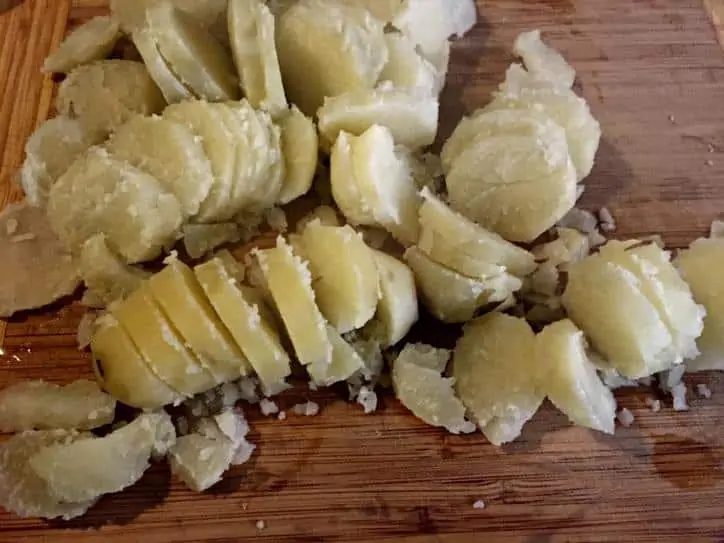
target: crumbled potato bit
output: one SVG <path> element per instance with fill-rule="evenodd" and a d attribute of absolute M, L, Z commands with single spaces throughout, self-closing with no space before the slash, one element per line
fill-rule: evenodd
<path fill-rule="evenodd" d="M 533 30 L 519 35 L 515 42 L 513 49 L 514 53 L 523 59 L 527 70 L 536 77 L 547 80 L 556 85 L 569 89 L 573 86 L 576 75 L 575 71 L 559 52 L 545 44 L 541 39 L 541 34 L 539 30 Z"/>
<path fill-rule="evenodd" d="M 188 224 L 184 225 L 182 230 L 184 247 L 187 253 L 192 259 L 196 260 L 200 259 L 214 250 L 223 245 L 229 243 L 234 243 L 240 240 L 239 226 L 235 223 L 220 223 L 216 224 Z"/>

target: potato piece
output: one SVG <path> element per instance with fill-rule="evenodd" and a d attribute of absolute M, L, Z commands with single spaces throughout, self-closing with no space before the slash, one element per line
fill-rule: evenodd
<path fill-rule="evenodd" d="M 206 370 L 190 350 L 164 314 L 161 308 L 153 298 L 149 286 L 144 285 L 111 311 L 112 315 L 119 320 L 152 370 L 159 378 L 181 394 L 189 397 L 212 388 L 219 382 Z"/>
<path fill-rule="evenodd" d="M 228 7 L 228 29 L 234 61 L 239 75 L 243 94 L 254 108 L 266 110 L 275 118 L 287 110 L 287 103 L 277 56 L 275 40 L 275 20 L 269 8 L 260 0 L 230 0 Z"/>
<path fill-rule="evenodd" d="M 570 318 L 590 339 L 595 350 L 602 354 L 622 375 L 631 378 L 641 378 L 669 369 L 681 360 L 672 343 L 672 337 L 655 308 L 640 290 L 639 281 L 630 271 L 605 259 L 602 254 L 595 254 L 569 266 L 567 287 L 561 300 Z"/>
<path fill-rule="evenodd" d="M 403 4 L 403 0 L 337 0 L 338 3 L 365 9 L 371 13 L 376 18 L 384 23 L 389 23 L 400 10 Z"/>
<path fill-rule="evenodd" d="M 42 71 L 49 72 L 57 72 L 66 73 L 81 65 L 106 58 L 110 53 L 120 36 L 119 25 L 115 20 L 107 16 L 97 16 L 89 20 L 69 34 L 58 48 L 45 59 Z"/>
<path fill-rule="evenodd" d="M 498 313 L 492 313 L 466 324 L 462 337 L 455 347 L 453 361 L 453 374 L 456 392 L 479 427 L 491 443 L 498 446 L 514 440 L 520 435 L 523 425 L 532 418 L 542 403 L 545 394 L 540 385 L 540 369 L 535 354 L 535 334 L 525 320 Z"/>
<path fill-rule="evenodd" d="M 160 432 L 165 432 L 171 423 L 168 415 L 162 411 L 158 413 L 143 413 L 132 422 L 102 438 L 89 437 L 72 442 L 55 444 L 44 447 L 29 458 L 30 469 L 45 482 L 51 496 L 62 502 L 78 502 L 94 500 L 105 494 L 118 492 L 138 481 L 149 466 L 149 460 L 157 445 L 157 441 Z"/>
<path fill-rule="evenodd" d="M 264 315 L 263 304 L 255 290 L 242 287 L 232 264 L 223 261 L 219 258 L 215 258 L 195 268 L 194 272 L 206 295 L 222 321 L 227 327 L 265 387 L 272 387 L 283 381 L 291 373 L 289 357 L 281 344 L 280 339 L 270 320 Z"/>
<path fill-rule="evenodd" d="M 284 159 L 286 172 L 278 200 L 278 204 L 286 204 L 307 193 L 312 187 L 318 159 L 318 152 L 319 142 L 316 128 L 313 121 L 302 113 L 296 106 L 292 106 L 288 113 L 281 121 L 281 136 L 282 152 Z"/>
<path fill-rule="evenodd" d="M 124 404 L 141 409 L 157 409 L 168 404 L 180 403 L 182 396 L 159 379 L 139 352 L 128 334 L 116 319 L 109 315 L 105 315 L 97 321 L 98 327 L 91 340 L 91 347 L 97 380 L 107 392 Z"/>
<path fill-rule="evenodd" d="M 324 226 L 317 222 L 312 222 L 304 230 L 302 236 L 303 253 L 308 262 L 312 278 L 312 283 L 317 303 L 323 315 L 341 334 L 364 326 L 374 315 L 379 297 L 378 282 L 378 274 L 373 255 L 360 236 L 350 226 L 336 227 Z"/>
<path fill-rule="evenodd" d="M 227 243 L 233 243 L 238 242 L 241 238 L 238 224 L 234 223 L 220 223 L 216 224 L 188 224 L 183 226 L 183 241 L 185 250 L 192 259 L 199 259 L 218 247 Z"/>
<path fill-rule="evenodd" d="M 330 142 L 335 141 L 340 132 L 344 131 L 359 136 L 366 132 L 374 125 L 384 126 L 390 131 L 395 143 L 415 150 L 433 144 L 437 131 L 439 105 L 436 97 L 418 89 L 395 88 L 388 84 L 383 84 L 374 89 L 359 89 L 325 99 L 323 105 L 317 113 L 320 133 Z"/>
<path fill-rule="evenodd" d="M 59 87 L 56 102 L 56 108 L 61 115 L 77 118 L 88 133 L 107 135 L 136 115 L 147 115 L 158 113 L 164 109 L 165 102 L 161 93 L 142 63 L 123 60 L 104 60 L 81 66 L 71 71 Z"/>
<path fill-rule="evenodd" d="M 8 205 L 0 214 L 0 254 L 2 254 L 2 273 L 0 273 L 0 317 L 8 317 L 19 311 L 38 308 L 44 306 L 73 293 L 80 284 L 77 266 L 71 255 L 52 230 L 43 210 L 24 203 Z"/>
<path fill-rule="evenodd" d="M 332 348 L 327 335 L 325 320 L 316 304 L 315 292 L 312 287 L 312 275 L 308 268 L 308 264 L 293 252 L 291 247 L 279 236 L 275 249 L 257 250 L 253 252 L 258 262 L 269 292 L 282 319 L 295 350 L 299 362 L 304 365 L 315 363 L 320 364 L 330 364 L 332 360 Z"/>
<path fill-rule="evenodd" d="M 195 95 L 173 72 L 171 68 L 161 54 L 157 43 L 151 31 L 146 28 L 141 28 L 133 32 L 132 36 L 132 40 L 137 50 L 145 64 L 150 76 L 159 88 L 167 103 L 172 104 L 186 100 L 190 100 L 194 99 Z"/>
<path fill-rule="evenodd" d="M 158 181 L 178 198 L 185 217 L 196 216 L 209 193 L 214 180 L 210 162 L 200 141 L 186 128 L 176 123 L 157 117 L 136 117 L 117 130 L 107 145 L 108 151 L 114 156 L 154 176 Z"/>
<path fill-rule="evenodd" d="M 309 374 L 315 384 L 319 386 L 330 386 L 335 383 L 343 381 L 365 368 L 365 363 L 357 352 L 340 334 L 334 327 L 327 324 L 326 328 L 329 341 L 332 347 L 331 361 L 329 364 L 321 363 L 311 363 L 306 367 Z"/>
<path fill-rule="evenodd" d="M 338 137 L 332 149 L 330 160 L 330 181 L 333 198 L 342 213 L 350 223 L 360 225 L 378 225 L 371 209 L 371 202 L 367 201 L 361 192 L 360 183 L 355 171 L 352 158 L 352 148 L 358 137 L 342 132 Z"/>
<path fill-rule="evenodd" d="M 465 408 L 462 403 L 455 395 L 453 389 L 454 379 L 443 378 L 441 374 L 444 370 L 451 353 L 447 350 L 434 348 L 424 344 L 407 344 L 394 362 L 392 372 L 392 380 L 396 396 L 401 403 L 417 417 L 430 425 L 445 428 L 453 434 L 470 433 L 475 430 L 475 425 L 465 419 Z"/>
<path fill-rule="evenodd" d="M 338 95 L 358 89 L 371 88 L 376 82 L 388 58 L 387 48 L 384 41 L 383 24 L 372 16 L 367 10 L 327 0 L 303 0 L 291 7 L 281 16 L 277 31 L 277 50 L 285 88 L 290 101 L 294 103 L 308 116 L 313 116 L 322 104 L 325 97 Z"/>
<path fill-rule="evenodd" d="M 90 429 L 105 425 L 113 421 L 115 409 L 115 399 L 101 391 L 96 383 L 85 380 L 78 380 L 62 387 L 42 380 L 21 382 L 0 391 L 0 432 L 17 432 L 34 429 Z"/>
<path fill-rule="evenodd" d="M 549 81 L 557 86 L 569 89 L 573 86 L 576 75 L 575 71 L 559 52 L 544 43 L 541 39 L 540 29 L 527 32 L 521 33 L 516 39 L 513 49 L 514 53 L 523 59 L 526 69 L 535 77 Z"/>
<path fill-rule="evenodd" d="M 164 247 L 175 240 L 182 219 L 180 205 L 175 196 L 166 192 L 156 179 L 138 169 L 116 159 L 100 148 L 91 148 L 87 153 L 77 160 L 53 186 L 50 192 L 47 211 L 50 224 L 62 242 L 73 251 L 79 252 L 86 241 L 95 235 L 104 234 L 108 245 L 129 263 L 151 260 L 159 255 Z"/>
<path fill-rule="evenodd" d="M 110 0 L 110 11 L 113 18 L 118 21 L 121 28 L 125 33 L 129 34 L 143 28 L 146 24 L 146 11 L 164 0 L 136 0 L 132 1 L 124 0 Z"/>
<path fill-rule="evenodd" d="M 557 239 L 547 243 L 533 247 L 532 252 L 538 261 L 544 261 L 558 267 L 567 267 L 568 264 L 580 261 L 588 255 L 590 251 L 590 242 L 588 236 L 572 228 L 556 227 Z"/>
<path fill-rule="evenodd" d="M 427 93 L 434 96 L 439 95 L 445 82 L 444 74 L 439 73 L 435 66 L 417 51 L 415 44 L 409 37 L 401 33 L 392 32 L 385 34 L 385 41 L 388 49 L 389 57 L 388 61 L 380 75 L 379 80 L 383 82 L 388 81 L 396 88 L 412 89 L 422 93 Z"/>
<path fill-rule="evenodd" d="M 616 400 L 608 387 L 602 382 L 597 373 L 597 369 L 588 356 L 586 343 L 583 333 L 568 319 L 547 326 L 536 338 L 536 354 L 541 370 L 541 385 L 548 398 L 575 424 L 610 434 L 614 434 L 614 423 L 616 415 Z"/>
<path fill-rule="evenodd" d="M 303 232 L 307 225 L 315 221 L 325 226 L 342 226 L 340 219 L 335 208 L 327 205 L 321 205 L 316 207 L 311 211 L 302 217 L 297 223 L 295 229 L 297 233 Z"/>
<path fill-rule="evenodd" d="M 68 520 L 84 514 L 97 500 L 92 500 L 75 503 L 63 503 L 51 496 L 47 484 L 30 469 L 29 459 L 36 453 L 51 445 L 71 443 L 87 436 L 74 431 L 64 430 L 53 430 L 37 432 L 25 432 L 16 435 L 0 444 L 0 505 L 8 511 L 22 517 L 41 517 L 51 519 L 59 517 Z"/>

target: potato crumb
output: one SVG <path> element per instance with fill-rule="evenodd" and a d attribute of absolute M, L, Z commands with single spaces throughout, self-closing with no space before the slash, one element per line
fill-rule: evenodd
<path fill-rule="evenodd" d="M 699 383 L 701 384 L 697 384 L 697 393 L 698 393 L 700 397 L 708 399 L 712 397 L 712 392 L 710 388 L 705 384 L 703 383 Z"/>
<path fill-rule="evenodd" d="M 277 416 L 278 421 L 282 421 L 286 420 L 287 416 L 285 411 L 280 411 Z"/>
<path fill-rule="evenodd" d="M 239 391 L 242 399 L 251 404 L 259 403 L 259 397 L 257 392 L 258 380 L 255 378 L 248 378 L 243 378 L 238 381 Z"/>
<path fill-rule="evenodd" d="M 628 408 L 623 408 L 617 415 L 619 422 L 625 427 L 629 427 L 634 423 L 635 418 L 632 412 Z"/>
<path fill-rule="evenodd" d="M 90 345 L 94 330 L 94 325 L 98 317 L 97 313 L 93 311 L 89 311 L 83 315 L 77 329 L 77 334 L 76 336 L 79 350 L 85 350 Z"/>
<path fill-rule="evenodd" d="M 616 230 L 616 225 L 615 220 L 609 209 L 606 207 L 604 207 L 599 210 L 598 214 L 601 228 L 604 232 L 612 232 Z"/>
<path fill-rule="evenodd" d="M 365 414 L 369 414 L 377 410 L 378 400 L 377 395 L 372 387 L 362 386 L 359 391 L 356 398 L 357 403 L 363 407 Z"/>
<path fill-rule="evenodd" d="M 18 226 L 18 222 L 17 219 L 12 218 L 7 220 L 6 225 L 6 232 L 8 236 L 13 236 L 17 231 Z"/>
<path fill-rule="evenodd" d="M 272 207 L 265 212 L 265 220 L 270 228 L 278 232 L 286 232 L 288 228 L 288 223 L 285 211 L 279 207 Z"/>
<path fill-rule="evenodd" d="M 484 501 L 482 500 L 476 500 L 473 504 L 473 508 L 476 509 L 480 510 L 484 509 L 486 505 Z"/>
<path fill-rule="evenodd" d="M 264 416 L 268 416 L 273 415 L 279 413 L 279 408 L 275 402 L 267 398 L 263 398 L 259 403 L 261 411 Z"/>
<path fill-rule="evenodd" d="M 645 400 L 646 405 L 650 408 L 652 412 L 659 412 L 661 409 L 661 404 L 660 400 L 649 397 L 648 396 Z"/>
<path fill-rule="evenodd" d="M 14 236 L 10 239 L 12 243 L 19 243 L 36 239 L 36 235 L 32 233 L 25 233 L 27 234 L 22 234 Z"/>
<path fill-rule="evenodd" d="M 308 402 L 300 404 L 293 406 L 292 410 L 296 415 L 305 416 L 316 416 L 319 412 L 319 406 L 316 402 L 308 401 Z"/>
<path fill-rule="evenodd" d="M 589 211 L 578 208 L 572 208 L 557 224 L 557 226 L 571 228 L 590 235 L 590 234 L 598 232 L 598 221 L 595 215 Z"/>
<path fill-rule="evenodd" d="M 266 527 L 266 525 L 265 521 L 261 520 L 259 520 L 256 522 L 256 526 L 257 530 L 261 531 L 262 530 Z"/>
<path fill-rule="evenodd" d="M 710 229 L 710 233 L 709 238 L 724 238 L 724 221 L 718 220 L 714 220 L 711 225 Z"/>
<path fill-rule="evenodd" d="M 687 393 L 687 389 L 685 383 L 679 382 L 671 389 L 671 393 L 673 398 L 673 409 L 676 411 L 688 411 L 689 407 L 686 400 Z"/>
<path fill-rule="evenodd" d="M 706 165 L 710 167 L 714 165 L 714 162 L 710 159 L 706 161 Z"/>
<path fill-rule="evenodd" d="M 224 407 L 230 407 L 235 405 L 242 397 L 241 392 L 239 388 L 235 383 L 228 382 L 221 385 L 219 390 L 221 399 L 221 402 Z"/>

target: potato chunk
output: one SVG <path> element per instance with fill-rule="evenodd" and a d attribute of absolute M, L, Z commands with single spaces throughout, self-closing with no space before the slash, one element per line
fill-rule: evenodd
<path fill-rule="evenodd" d="M 559 52 L 545 44 L 541 39 L 540 29 L 519 34 L 513 48 L 514 53 L 523 59 L 527 70 L 536 77 L 549 81 L 557 86 L 570 89 L 573 85 L 576 76 L 576 72 Z"/>
<path fill-rule="evenodd" d="M 232 222 L 230 223 L 202 224 L 186 224 L 183 228 L 183 242 L 185 250 L 192 259 L 199 259 L 223 244 L 238 242 L 241 238 L 240 228 L 238 224 Z"/>
<path fill-rule="evenodd" d="M 396 88 L 413 89 L 436 96 L 440 93 L 445 82 L 445 74 L 440 72 L 422 55 L 418 52 L 413 41 L 406 34 L 392 32 L 384 35 L 389 54 L 389 59 L 380 75 L 380 82 L 388 81 Z"/>
<path fill-rule="evenodd" d="M 109 55 L 120 36 L 119 24 L 109 16 L 98 16 L 91 19 L 76 29 L 60 44 L 58 48 L 45 59 L 43 67 L 44 72 L 59 72 L 66 73 L 81 65 L 103 59 Z"/>
<path fill-rule="evenodd" d="M 361 192 L 360 181 L 356 174 L 352 158 L 352 149 L 357 138 L 342 131 L 338 137 L 332 149 L 330 160 L 330 180 L 332 196 L 335 202 L 344 216 L 350 223 L 358 225 L 378 225 L 371 209 L 372 203 L 367 201 Z"/>
<path fill-rule="evenodd" d="M 159 88 L 167 103 L 171 104 L 196 98 L 194 94 L 176 75 L 161 54 L 157 43 L 152 32 L 147 28 L 141 28 L 134 31 L 132 35 L 132 41 L 145 64 L 150 76 Z"/>
<path fill-rule="evenodd" d="M 545 394 L 540 385 L 540 370 L 535 354 L 535 334 L 527 323 L 523 320 L 500 313 L 492 313 L 467 324 L 462 337 L 455 347 L 453 362 L 453 374 L 456 391 L 472 417 L 492 444 L 499 445 L 515 440 L 520 434 L 524 424 L 533 417 L 543 401 Z"/>
<path fill-rule="evenodd" d="M 286 172 L 277 203 L 285 204 L 305 194 L 311 189 L 318 160 L 318 150 L 319 144 L 317 132 L 314 122 L 303 114 L 295 105 L 288 112 L 281 120 L 281 131 L 282 153 L 284 157 Z"/>
<path fill-rule="evenodd" d="M 332 347 L 331 361 L 329 364 L 321 363 L 314 363 L 307 365 L 306 369 L 315 384 L 319 386 L 330 386 L 335 383 L 343 381 L 365 368 L 365 363 L 354 347 L 347 342 L 340 334 L 338 330 L 328 324 L 326 327 L 329 341 Z"/>

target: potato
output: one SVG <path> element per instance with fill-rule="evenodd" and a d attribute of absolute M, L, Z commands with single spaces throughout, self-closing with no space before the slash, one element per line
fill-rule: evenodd
<path fill-rule="evenodd" d="M 302 0 L 286 11 L 280 18 L 276 35 L 278 56 L 284 83 L 288 98 L 308 116 L 313 116 L 322 104 L 325 97 L 339 95 L 349 91 L 373 87 L 388 59 L 383 30 L 383 23 L 371 16 L 367 10 L 327 0 Z"/>
<path fill-rule="evenodd" d="M 122 325 L 129 335 L 144 359 L 159 378 L 181 394 L 189 397 L 212 388 L 218 383 L 211 373 L 203 367 L 201 363 L 186 345 L 185 341 L 174 328 L 152 295 L 148 285 L 144 285 L 120 304 L 112 308 L 111 313 Z"/>
<path fill-rule="evenodd" d="M 272 387 L 283 381 L 291 372 L 289 358 L 271 321 L 264 314 L 263 303 L 255 290 L 240 285 L 240 279 L 236 274 L 233 263 L 227 263 L 218 257 L 196 267 L 194 272 L 207 297 L 224 324 L 226 325 L 261 381 L 267 388 Z"/>
<path fill-rule="evenodd" d="M 73 503 L 94 500 L 105 494 L 118 492 L 138 481 L 149 466 L 149 459 L 158 446 L 159 436 L 165 439 L 169 428 L 172 424 L 168 415 L 162 412 L 141 414 L 134 421 L 102 438 L 89 437 L 69 443 L 50 444 L 29 457 L 29 468 L 45 482 L 51 496 L 59 501 Z"/>
<path fill-rule="evenodd" d="M 330 160 L 330 180 L 332 196 L 335 202 L 344 216 L 350 223 L 358 225 L 378 225 L 371 209 L 371 202 L 367 201 L 361 192 L 360 183 L 355 171 L 352 158 L 352 148 L 357 140 L 355 136 L 342 132 L 338 137 L 332 149 Z"/>
<path fill-rule="evenodd" d="M 186 128 L 178 124 L 159 117 L 136 117 L 118 129 L 108 143 L 107 148 L 111 155 L 132 165 L 155 177 L 158 181 L 178 198 L 185 217 L 193 217 L 197 215 L 214 182 L 214 177 L 209 160 L 200 141 Z"/>
<path fill-rule="evenodd" d="M 115 158 L 100 148 L 91 148 L 87 153 L 74 162 L 52 187 L 49 196 L 47 212 L 51 226 L 62 242 L 72 251 L 79 252 L 85 242 L 95 235 L 104 234 L 110 248 L 120 254 L 126 262 L 132 263 L 150 260 L 158 256 L 163 248 L 174 241 L 182 220 L 180 203 L 175 196 L 167 192 L 155 178 Z"/>
<path fill-rule="evenodd" d="M 59 87 L 56 102 L 56 108 L 59 114 L 78 119 L 88 133 L 107 135 L 136 115 L 149 115 L 162 111 L 165 105 L 164 98 L 143 64 L 139 62 L 120 60 L 104 60 L 81 66 L 71 71 Z"/>
<path fill-rule="evenodd" d="M 380 82 L 388 81 L 396 88 L 415 89 L 419 92 L 424 92 L 434 96 L 439 95 L 445 82 L 445 74 L 438 71 L 435 66 L 417 51 L 415 44 L 409 37 L 402 33 L 397 32 L 385 33 L 385 40 L 388 50 L 389 58 L 379 77 Z"/>
<path fill-rule="evenodd" d="M 357 352 L 340 334 L 334 327 L 327 324 L 326 327 L 328 339 L 332 347 L 331 361 L 329 364 L 321 363 L 312 363 L 306 366 L 307 371 L 315 384 L 319 386 L 330 386 L 335 383 L 343 381 L 365 368 L 365 363 Z"/>
<path fill-rule="evenodd" d="M 218 247 L 225 244 L 238 242 L 241 238 L 240 228 L 238 224 L 232 222 L 228 223 L 206 224 L 187 224 L 183 226 L 183 243 L 188 256 L 195 260 L 200 259 Z"/>
<path fill-rule="evenodd" d="M 196 98 L 194 93 L 178 78 L 161 54 L 157 43 L 152 32 L 147 27 L 133 31 L 132 41 L 145 64 L 149 74 L 163 95 L 167 103 L 171 104 Z"/>
<path fill-rule="evenodd" d="M 379 297 L 377 269 L 373 255 L 358 233 L 348 226 L 338 227 L 321 225 L 317 222 L 312 222 L 304 230 L 301 238 L 304 256 L 308 261 L 316 301 L 324 317 L 342 334 L 362 327 L 373 317 Z"/>
<path fill-rule="evenodd" d="M 92 429 L 113 422 L 116 400 L 101 391 L 96 383 L 85 380 L 78 380 L 62 387 L 41 380 L 20 382 L 0 391 L 0 432 L 16 432 L 34 429 Z"/>
<path fill-rule="evenodd" d="M 299 362 L 304 365 L 315 363 L 329 365 L 332 360 L 332 347 L 328 339 L 325 320 L 316 304 L 315 294 L 312 285 L 312 275 L 308 268 L 308 264 L 293 252 L 291 247 L 279 236 L 275 249 L 255 250 L 253 254 L 258 262 L 269 292 L 282 319 L 295 350 Z"/>
<path fill-rule="evenodd" d="M 274 118 L 280 115 L 288 108 L 276 51 L 275 36 L 275 20 L 269 8 L 260 0 L 230 0 L 228 6 L 228 29 L 234 61 L 240 77 L 241 88 L 245 97 L 254 108 L 267 110 Z"/>
<path fill-rule="evenodd" d="M 116 319 L 109 315 L 105 315 L 98 320 L 98 328 L 93 335 L 91 344 L 97 380 L 103 388 L 119 401 L 127 405 L 142 409 L 157 409 L 168 404 L 180 403 L 182 396 L 159 379 L 142 356 L 128 334 Z"/>
<path fill-rule="evenodd" d="M 285 174 L 278 200 L 278 204 L 286 204 L 307 193 L 312 187 L 318 159 L 318 150 L 319 144 L 317 132 L 314 122 L 303 114 L 295 105 L 290 110 L 280 121 L 282 153 L 285 161 Z"/>
<path fill-rule="evenodd" d="M 68 430 L 52 430 L 37 432 L 24 432 L 0 443 L 0 505 L 8 511 L 22 517 L 41 517 L 51 519 L 60 517 L 66 521 L 84 514 L 97 500 L 91 500 L 74 503 L 62 502 L 51 496 L 46 482 L 35 474 L 29 465 L 29 459 L 36 453 L 51 445 L 70 443 L 79 439 L 85 439 L 88 435 Z"/>
<path fill-rule="evenodd" d="M 555 406 L 563 412 L 575 424 L 610 434 L 614 434 L 614 423 L 616 415 L 616 401 L 610 390 L 599 378 L 596 367 L 589 358 L 583 333 L 570 320 L 566 319 L 547 326 L 535 339 L 536 355 L 540 369 L 542 389 Z"/>
<path fill-rule="evenodd" d="M 455 348 L 453 358 L 453 374 L 456 392 L 472 417 L 491 443 L 498 446 L 514 440 L 520 435 L 523 425 L 533 417 L 543 401 L 545 394 L 540 385 L 540 369 L 535 354 L 535 334 L 525 320 L 498 313 L 492 313 L 467 324 Z"/>
<path fill-rule="evenodd" d="M 338 3 L 365 9 L 369 11 L 374 17 L 384 23 L 390 22 L 393 18 L 401 9 L 403 4 L 403 0 L 337 0 Z"/>
<path fill-rule="evenodd" d="M 392 365 L 392 380 L 397 399 L 417 417 L 430 425 L 442 427 L 455 434 L 473 432 L 476 426 L 465 419 L 465 408 L 462 403 L 455 395 L 453 389 L 454 380 L 441 375 L 450 356 L 450 351 L 421 344 L 407 344 Z"/>
<path fill-rule="evenodd" d="M 576 76 L 576 72 L 559 52 L 545 44 L 541 39 L 540 29 L 519 34 L 513 48 L 514 53 L 523 59 L 526 69 L 534 76 L 549 81 L 557 86 L 570 89 L 573 85 Z"/>
<path fill-rule="evenodd" d="M 119 25 L 115 20 L 107 16 L 97 16 L 87 21 L 68 35 L 58 48 L 45 59 L 42 71 L 49 72 L 59 72 L 66 73 L 81 65 L 106 58 L 110 53 L 120 36 Z"/>
<path fill-rule="evenodd" d="M 586 257 L 590 251 L 590 241 L 588 236 L 572 228 L 557 227 L 556 230 L 557 238 L 553 241 L 532 247 L 532 252 L 538 261 L 544 261 L 557 267 L 566 268 L 568 264 L 579 261 Z"/>
<path fill-rule="evenodd" d="M 396 88 L 388 84 L 383 84 L 374 89 L 359 89 L 325 99 L 323 105 L 317 113 L 321 135 L 329 142 L 335 141 L 340 132 L 344 131 L 359 136 L 366 132 L 374 125 L 384 126 L 389 130 L 395 143 L 415 150 L 433 144 L 437 131 L 439 105 L 436 97 L 419 89 Z"/>

